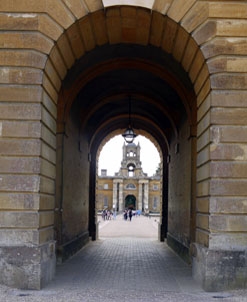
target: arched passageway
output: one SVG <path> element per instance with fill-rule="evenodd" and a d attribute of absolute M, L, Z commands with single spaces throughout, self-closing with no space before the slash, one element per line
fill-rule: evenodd
<path fill-rule="evenodd" d="M 99 151 L 103 143 L 114 135 L 123 133 L 129 122 L 129 102 L 131 98 L 131 109 L 132 125 L 138 134 L 143 134 L 154 142 L 158 147 L 162 160 L 162 201 L 159 234 L 160 241 L 167 239 L 168 244 L 184 259 L 190 261 L 189 251 L 190 245 L 195 239 L 195 188 L 196 121 L 196 95 L 190 78 L 182 66 L 170 53 L 159 47 L 152 45 L 143 45 L 129 41 L 121 42 L 114 44 L 105 44 L 94 48 L 80 57 L 67 73 L 60 91 L 58 118 L 58 129 L 62 130 L 58 135 L 58 162 L 62 162 L 62 171 L 57 171 L 57 187 L 62 189 L 62 197 L 57 198 L 57 208 L 63 208 L 62 217 L 57 217 L 58 258 L 65 259 L 70 256 L 86 242 L 89 236 L 93 240 L 97 239 L 97 225 L 95 217 L 95 206 L 96 198 L 95 194 L 97 162 Z M 178 26 L 171 20 L 166 17 L 166 25 Z M 191 38 L 186 35 L 185 39 L 187 48 Z M 81 198 L 87 200 L 87 193 L 89 197 L 89 203 L 81 202 Z M 133 8 L 126 7 L 121 10 L 133 11 Z M 109 9 L 108 13 L 112 12 L 116 9 Z M 147 17 L 145 9 L 142 14 Z M 89 172 L 89 178 L 84 174 Z M 186 48 L 183 55 L 186 56 Z"/>
<path fill-rule="evenodd" d="M 67 193 L 64 189 L 63 200 L 67 200 L 68 204 L 63 204 L 63 210 L 67 213 L 71 211 L 71 202 L 74 194 L 85 194 L 86 188 L 82 188 L 81 183 L 85 183 L 79 174 L 77 178 L 79 190 L 75 188 L 77 182 L 74 180 L 73 186 L 68 186 L 73 176 L 68 172 L 75 173 L 75 169 L 79 172 L 75 158 L 85 156 L 86 165 L 90 164 L 89 203 L 89 234 L 94 240 L 97 236 L 95 218 L 95 181 L 97 152 L 103 139 L 115 132 L 122 133 L 128 124 L 128 100 L 131 95 L 132 107 L 132 125 L 138 133 L 144 133 L 157 142 L 163 159 L 162 165 L 163 175 L 163 202 L 161 234 L 161 241 L 167 237 L 168 214 L 168 163 L 170 167 L 170 190 L 170 199 L 172 199 L 174 218 L 170 223 L 174 228 L 174 233 L 179 232 L 178 227 L 183 232 L 181 245 L 186 245 L 186 252 L 188 256 L 189 242 L 195 235 L 193 211 L 193 198 L 191 190 L 195 184 L 195 166 L 193 169 L 192 154 L 195 150 L 195 139 L 194 134 L 196 121 L 195 108 L 196 104 L 191 83 L 184 72 L 174 59 L 160 50 L 151 46 L 145 46 L 118 44 L 113 46 L 102 46 L 83 56 L 74 68 L 72 67 L 64 83 L 61 95 L 73 96 L 75 89 L 79 90 L 73 101 L 69 98 L 63 109 L 66 139 L 63 132 L 63 153 L 62 157 L 64 162 L 63 175 L 63 187 L 68 189 Z M 75 215 L 79 215 L 78 207 L 75 214 L 70 213 L 71 220 L 63 221 L 63 230 L 57 230 L 64 234 L 60 236 L 64 241 L 66 231 L 71 232 L 70 227 L 74 226 Z M 80 79 L 72 81 L 75 72 L 79 73 Z M 88 73 L 92 70 L 94 77 L 89 81 Z M 170 239 L 175 247 L 177 243 L 172 235 Z M 79 152 L 76 156 L 78 146 L 73 140 L 79 140 Z M 90 66 L 89 71 L 85 72 L 85 62 Z M 175 70 L 183 80 L 178 80 Z M 180 187 L 172 186 L 180 181 Z M 77 204 L 83 212 L 81 203 Z M 80 91 L 77 86 L 80 81 Z M 182 247 L 177 247 L 178 252 Z M 86 149 L 87 153 L 81 152 Z M 179 220 L 179 227 L 176 225 Z"/>
<path fill-rule="evenodd" d="M 160 239 L 166 240 L 173 249 L 184 258 L 193 261 L 193 274 L 207 290 L 246 286 L 246 195 L 246 128 L 246 68 L 245 64 L 246 48 L 246 34 L 239 25 L 245 24 L 246 2 L 191 1 L 169 0 L 131 1 L 111 0 L 80 1 L 60 0 L 27 3 L 23 0 L 13 2 L 3 0 L 1 4 L 2 43 L 3 49 L 0 56 L 1 63 L 4 68 L 1 74 L 1 114 L 4 119 L 0 126 L 3 160 L 3 172 L 1 192 L 1 269 L 0 282 L 27 288 L 40 288 L 54 276 L 56 258 L 62 261 L 77 252 L 88 240 L 97 238 L 97 227 L 95 221 L 95 192 L 98 151 L 109 137 L 122 133 L 128 124 L 128 100 L 131 96 L 133 126 L 138 134 L 143 134 L 155 142 L 161 154 L 163 182 Z M 21 255 L 17 261 L 15 255 Z"/>

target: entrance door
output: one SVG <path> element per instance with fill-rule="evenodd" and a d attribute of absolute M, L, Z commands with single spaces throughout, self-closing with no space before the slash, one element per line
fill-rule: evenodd
<path fill-rule="evenodd" d="M 136 209 L 136 199 L 134 195 L 128 195 L 127 197 L 126 195 L 125 202 L 125 208 L 130 209 L 130 208 L 132 209 Z"/>

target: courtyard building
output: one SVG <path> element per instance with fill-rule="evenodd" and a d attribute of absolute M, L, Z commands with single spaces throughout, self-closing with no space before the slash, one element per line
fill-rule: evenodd
<path fill-rule="evenodd" d="M 160 168 L 158 166 L 156 172 L 152 177 L 143 172 L 142 165 L 140 158 L 141 148 L 138 142 L 138 146 L 134 143 L 126 144 L 124 142 L 123 149 L 123 156 L 120 169 L 114 176 L 107 176 L 107 169 L 101 169 L 101 175 L 97 176 L 96 205 L 98 212 L 106 209 L 112 212 L 115 211 L 122 214 L 123 211 L 127 209 L 137 210 L 144 214 L 159 214 L 161 207 L 160 205 L 162 197 Z"/>

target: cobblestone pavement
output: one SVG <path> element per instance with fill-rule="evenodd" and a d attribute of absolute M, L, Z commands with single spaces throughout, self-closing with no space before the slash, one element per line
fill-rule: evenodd
<path fill-rule="evenodd" d="M 165 243 L 158 242 L 157 237 L 158 233 L 157 229 L 158 225 L 157 218 L 133 217 L 133 221 L 123 221 L 121 216 L 113 221 L 99 221 L 100 239 L 95 242 L 91 242 L 72 258 L 66 262 L 57 266 L 57 272 L 54 281 L 40 291 L 27 291 L 0 286 L 0 302 L 20 301 L 33 302 L 43 301 L 48 302 L 58 301 L 109 302 L 121 301 L 125 302 L 130 301 L 134 302 L 187 301 L 191 302 L 196 301 L 247 301 L 247 290 L 216 293 L 209 293 L 202 290 L 191 277 L 191 268 L 172 252 Z"/>

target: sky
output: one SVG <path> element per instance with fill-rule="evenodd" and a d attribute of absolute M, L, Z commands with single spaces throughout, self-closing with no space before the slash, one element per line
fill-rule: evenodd
<path fill-rule="evenodd" d="M 107 176 L 114 176 L 115 172 L 118 172 L 120 168 L 122 159 L 122 149 L 124 142 L 122 135 L 118 135 L 113 138 L 106 143 L 102 149 L 99 157 L 98 170 L 100 175 L 101 169 L 107 169 Z M 152 176 L 155 172 L 157 168 L 160 161 L 159 153 L 153 143 L 148 139 L 143 136 L 139 135 L 135 138 L 134 143 L 136 144 L 140 143 L 141 150 L 140 151 L 140 157 L 142 164 L 143 172 L 148 174 L 148 176 Z"/>

